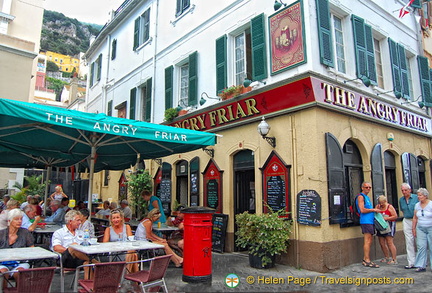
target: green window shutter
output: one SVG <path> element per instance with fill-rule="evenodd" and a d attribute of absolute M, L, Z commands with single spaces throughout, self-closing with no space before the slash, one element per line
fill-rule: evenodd
<path fill-rule="evenodd" d="M 101 78 L 102 61 L 102 54 L 100 54 L 98 58 L 97 64 L 98 68 L 97 73 L 97 80 L 98 82 Z"/>
<path fill-rule="evenodd" d="M 135 119 L 136 101 L 137 88 L 132 88 L 130 91 L 130 108 L 129 119 Z"/>
<path fill-rule="evenodd" d="M 118 39 L 115 39 L 112 41 L 111 56 L 111 60 L 114 60 L 116 57 L 117 40 Z"/>
<path fill-rule="evenodd" d="M 221 91 L 227 87 L 227 37 L 228 36 L 224 35 L 223 36 L 217 39 L 216 42 L 216 94 L 217 94 Z"/>
<path fill-rule="evenodd" d="M 111 99 L 108 103 L 107 108 L 107 116 L 112 116 L 112 106 L 113 102 Z"/>
<path fill-rule="evenodd" d="M 95 62 L 91 63 L 89 77 L 89 81 L 90 87 L 92 87 L 94 83 L 94 63 Z"/>
<path fill-rule="evenodd" d="M 365 35 L 367 58 L 367 76 L 370 80 L 372 84 L 377 84 L 377 78 L 375 66 L 375 61 L 374 42 L 373 37 L 372 30 L 371 26 L 365 24 Z"/>
<path fill-rule="evenodd" d="M 321 64 L 331 67 L 334 67 L 333 52 L 333 43 L 331 29 L 331 24 L 330 11 L 329 7 L 328 0 L 316 0 L 317 18 L 318 28 L 319 42 L 320 56 L 320 60 Z"/>
<path fill-rule="evenodd" d="M 352 14 L 352 21 L 354 37 L 354 42 L 356 62 L 356 73 L 357 77 L 367 76 L 367 60 L 366 41 L 364 25 L 364 20 Z"/>
<path fill-rule="evenodd" d="M 430 72 L 430 71 L 427 57 L 417 56 L 418 65 L 419 69 L 419 74 L 421 86 L 422 94 L 422 99 L 426 106 L 428 107 L 432 107 L 431 83 Z"/>
<path fill-rule="evenodd" d="M 170 66 L 165 69 L 165 109 L 168 109 L 173 107 L 173 73 L 174 67 L 172 66 Z"/>
<path fill-rule="evenodd" d="M 197 89 L 198 83 L 198 68 L 197 57 L 197 53 L 195 50 L 195 52 L 189 55 L 189 79 L 188 100 L 188 105 L 190 106 L 197 105 L 198 103 L 198 98 L 197 100 L 198 92 L 198 87 Z"/>
<path fill-rule="evenodd" d="M 133 50 L 135 50 L 139 45 L 139 39 L 140 23 L 140 17 L 139 17 L 135 20 L 134 29 L 134 37 Z"/>
<path fill-rule="evenodd" d="M 397 45 L 399 58 L 399 62 L 400 74 L 401 78 L 402 92 L 404 96 L 404 98 L 409 99 L 410 99 L 409 86 L 408 69 L 407 64 L 407 60 L 404 47 L 402 45 L 398 44 Z"/>
<path fill-rule="evenodd" d="M 251 35 L 252 57 L 252 80 L 261 80 L 267 78 L 267 58 L 266 51 L 265 28 L 265 21 L 264 14 L 260 14 L 251 20 Z"/>
<path fill-rule="evenodd" d="M 152 98 L 152 78 L 149 78 L 146 82 L 146 99 L 145 104 L 146 102 L 145 117 L 145 121 L 147 122 L 151 122 L 151 116 Z"/>
<path fill-rule="evenodd" d="M 399 56 L 396 42 L 389 38 L 388 40 L 390 52 L 390 57 L 392 73 L 393 81 L 393 89 L 396 96 L 397 96 L 402 93 L 402 82 L 400 77 Z"/>
<path fill-rule="evenodd" d="M 416 8 L 420 9 L 422 8 L 422 4 L 421 2 L 423 1 L 419 0 L 414 0 L 412 4 L 411 5 L 412 8 Z"/>
<path fill-rule="evenodd" d="M 143 15 L 144 28 L 143 35 L 143 43 L 147 41 L 149 39 L 150 25 L 150 9 L 149 9 L 145 11 Z"/>

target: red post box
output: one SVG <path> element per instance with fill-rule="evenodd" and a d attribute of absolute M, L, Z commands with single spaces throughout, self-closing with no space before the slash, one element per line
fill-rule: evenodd
<path fill-rule="evenodd" d="M 181 210 L 184 215 L 184 231 L 183 272 L 182 281 L 191 283 L 211 282 L 212 278 L 212 216 L 215 211 L 214 209 L 198 206 L 200 207 L 192 207 Z"/>

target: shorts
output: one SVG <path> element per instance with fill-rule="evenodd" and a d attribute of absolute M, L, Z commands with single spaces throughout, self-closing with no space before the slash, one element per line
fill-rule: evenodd
<path fill-rule="evenodd" d="M 81 265 L 83 265 L 85 261 L 74 257 L 70 254 L 68 250 L 66 249 L 62 254 L 62 263 L 64 268 L 75 268 Z"/>
<path fill-rule="evenodd" d="M 389 236 L 394 237 L 396 230 L 396 223 L 393 221 L 387 221 L 387 222 L 390 226 L 390 232 L 388 233 L 382 234 L 381 235 L 379 231 L 377 231 L 376 235 L 379 237 L 384 237 Z"/>
<path fill-rule="evenodd" d="M 17 262 L 13 261 L 15 262 L 6 262 L 0 263 L 0 270 L 7 269 L 7 271 L 11 271 L 16 270 L 19 268 L 25 269 L 29 269 L 30 268 L 30 264 L 26 262 Z M 13 275 L 12 273 L 11 276 Z"/>
<path fill-rule="evenodd" d="M 361 224 L 362 233 L 365 234 L 369 234 L 374 235 L 375 233 L 375 228 L 374 224 Z"/>

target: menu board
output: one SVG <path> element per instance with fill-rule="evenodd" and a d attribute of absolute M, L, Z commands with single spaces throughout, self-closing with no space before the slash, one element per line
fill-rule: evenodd
<path fill-rule="evenodd" d="M 283 209 L 285 209 L 286 205 L 285 196 L 285 180 L 282 179 L 281 176 L 269 176 L 271 177 L 267 177 L 267 202 L 268 206 L 272 208 L 273 211 L 277 211 Z"/>
<path fill-rule="evenodd" d="M 159 196 L 163 205 L 164 209 L 165 214 L 169 213 L 169 208 L 171 200 L 171 180 L 167 179 L 162 179 L 159 186 Z"/>
<path fill-rule="evenodd" d="M 216 179 L 210 179 L 207 184 L 207 206 L 214 209 L 217 209 L 218 205 L 218 183 Z"/>
<path fill-rule="evenodd" d="M 228 215 L 224 214 L 213 214 L 212 217 L 213 228 L 212 231 L 212 251 L 217 252 L 223 253 L 224 251 L 226 234 L 228 218 Z"/>
<path fill-rule="evenodd" d="M 297 219 L 298 223 L 306 225 L 315 226 L 321 226 L 321 198 L 319 194 L 314 190 L 303 190 L 297 194 L 297 208 L 298 206 L 297 215 Z"/>

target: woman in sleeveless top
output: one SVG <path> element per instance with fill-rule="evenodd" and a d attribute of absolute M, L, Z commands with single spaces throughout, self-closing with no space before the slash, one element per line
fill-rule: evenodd
<path fill-rule="evenodd" d="M 142 240 L 146 239 L 153 242 L 153 243 L 160 244 L 164 246 L 164 250 L 166 254 L 172 254 L 171 259 L 177 268 L 182 268 L 183 258 L 177 255 L 169 246 L 166 239 L 164 239 L 156 235 L 152 230 L 153 224 L 159 220 L 161 214 L 159 209 L 155 208 L 148 213 L 147 218 L 144 218 L 138 226 L 135 235 L 135 240 Z"/>
<path fill-rule="evenodd" d="M 133 236 L 130 226 L 125 224 L 123 212 L 119 209 L 115 209 L 111 211 L 109 219 L 110 221 L 110 226 L 105 229 L 103 241 L 104 242 L 127 241 L 128 236 Z M 135 251 L 128 251 L 125 258 L 125 262 L 138 261 L 138 256 Z M 129 272 L 138 272 L 138 265 L 136 262 L 135 264 L 131 264 L 127 266 Z"/>
<path fill-rule="evenodd" d="M 382 213 L 384 218 L 390 226 L 390 232 L 385 234 L 381 234 L 378 230 L 377 233 L 380 245 L 385 257 L 381 259 L 381 262 L 385 262 L 388 264 L 397 264 L 396 255 L 397 257 L 396 247 L 394 244 L 393 240 L 396 230 L 396 225 L 395 220 L 397 219 L 397 215 L 396 211 L 392 205 L 387 202 L 387 197 L 383 195 L 378 197 L 378 204 L 375 208 L 380 209 L 380 213 Z M 390 256 L 390 252 L 391 254 L 391 259 Z"/>
<path fill-rule="evenodd" d="M 52 199 L 50 200 L 57 200 L 61 201 L 62 198 L 66 198 L 68 197 L 63 191 L 62 187 L 58 185 L 58 186 L 55 187 L 55 192 L 51 194 L 50 198 Z"/>

